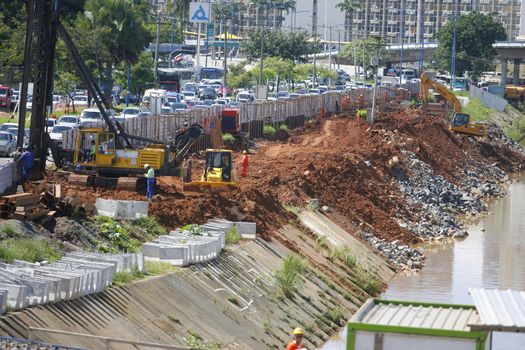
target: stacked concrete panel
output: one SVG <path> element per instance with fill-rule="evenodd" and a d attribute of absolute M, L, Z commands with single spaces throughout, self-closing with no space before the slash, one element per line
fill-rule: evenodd
<path fill-rule="evenodd" d="M 0 166 L 0 194 L 2 194 L 8 189 L 14 185 L 18 179 L 18 176 L 16 170 L 16 164 L 11 161 L 7 163 Z"/>
<path fill-rule="evenodd" d="M 238 222 L 238 223 L 220 219 L 213 219 L 200 226 L 201 231 L 198 236 L 193 234 L 188 230 L 184 230 L 178 229 L 171 232 L 167 235 L 160 236 L 153 241 L 143 244 L 143 253 L 146 259 L 156 261 L 164 261 L 176 266 L 186 266 L 192 264 L 199 263 L 211 260 L 217 257 L 224 247 L 227 232 L 234 227 L 236 227 L 242 238 L 254 239 L 256 227 L 254 223 Z"/>
<path fill-rule="evenodd" d="M 43 263 L 30 263 L 16 260 L 10 264 L 0 263 L 0 312 L 4 313 L 7 306 L 13 309 L 22 309 L 27 307 L 76 298 L 93 293 L 101 292 L 112 283 L 114 274 L 118 272 L 129 272 L 137 270 L 145 273 L 144 255 L 140 253 L 136 254 L 119 254 L 77 253 L 69 253 L 57 262 L 51 264 Z"/>
<path fill-rule="evenodd" d="M 97 210 L 98 215 L 107 216 L 114 219 L 120 218 L 123 219 L 136 219 L 148 216 L 148 202 L 144 201 L 118 200 L 112 200 L 97 198 L 95 206 Z"/>

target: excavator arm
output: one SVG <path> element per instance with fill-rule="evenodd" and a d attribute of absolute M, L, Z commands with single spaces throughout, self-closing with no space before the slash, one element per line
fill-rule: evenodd
<path fill-rule="evenodd" d="M 420 79 L 420 88 L 422 96 L 425 101 L 429 99 L 429 90 L 430 88 L 438 93 L 451 105 L 455 113 L 457 113 L 462 111 L 460 102 L 456 96 L 445 87 L 441 84 L 429 78 L 426 72 L 422 72 Z"/>

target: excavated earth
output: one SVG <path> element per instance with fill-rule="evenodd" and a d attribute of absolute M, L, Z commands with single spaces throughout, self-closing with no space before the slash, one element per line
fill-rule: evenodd
<path fill-rule="evenodd" d="M 262 141 L 250 157 L 248 178 L 239 177 L 242 154 L 235 154 L 238 188 L 230 192 L 200 193 L 182 191 L 182 182 L 176 177 L 158 177 L 158 192 L 149 211 L 170 229 L 193 223 L 202 223 L 213 217 L 257 222 L 259 234 L 269 241 L 276 231 L 294 217 L 287 208 L 305 208 L 309 199 L 316 198 L 336 216 L 342 224 L 346 221 L 366 227 L 382 239 L 410 243 L 420 242 L 421 238 L 399 223 L 418 219 L 399 187 L 399 180 L 411 176 L 406 153 L 412 154 L 431 168 L 435 174 L 451 184 L 461 186 L 467 171 L 474 172 L 482 182 L 491 175 L 479 170 L 494 167 L 506 173 L 518 172 L 524 164 L 525 157 L 521 150 L 511 148 L 497 130 L 492 130 L 490 138 L 478 139 L 456 135 L 450 132 L 445 121 L 434 117 L 423 116 L 420 110 L 408 109 L 397 113 L 379 116 L 376 124 L 372 126 L 361 120 L 340 116 L 324 120 L 312 120 L 305 128 L 293 130 L 287 141 L 279 142 Z M 63 194 L 76 196 L 87 202 L 94 202 L 97 197 L 106 198 L 144 200 L 144 193 L 105 189 L 89 189 L 63 185 Z M 197 160 L 193 174 L 196 179 L 202 160 Z M 57 180 L 57 173 L 48 176 L 48 181 Z"/>

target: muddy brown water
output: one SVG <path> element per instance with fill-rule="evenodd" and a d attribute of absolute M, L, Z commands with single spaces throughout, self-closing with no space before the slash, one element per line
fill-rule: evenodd
<path fill-rule="evenodd" d="M 525 175 L 519 181 L 509 186 L 507 196 L 493 203 L 489 208 L 489 214 L 473 224 L 468 231 L 470 235 L 467 239 L 444 245 L 426 245 L 423 249 L 427 258 L 425 266 L 419 274 L 408 276 L 399 276 L 392 280 L 389 287 L 382 297 L 388 299 L 473 304 L 467 289 L 476 287 L 525 290 Z M 525 334 L 495 333 L 492 350 L 525 350 Z M 346 349 L 346 328 L 322 346 L 322 350 Z"/>

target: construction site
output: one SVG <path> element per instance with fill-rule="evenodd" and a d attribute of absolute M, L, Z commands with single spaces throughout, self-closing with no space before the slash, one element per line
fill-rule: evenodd
<path fill-rule="evenodd" d="M 470 97 L 453 92 L 423 71 L 417 84 L 380 85 L 307 92 L 274 100 L 253 98 L 247 93 L 238 93 L 236 104 L 210 106 L 117 119 L 112 106 L 76 48 L 52 1 L 34 2 L 27 3 L 28 22 L 17 126 L 0 126 L 18 150 L 1 159 L 0 174 L 0 349 L 282 349 L 338 349 L 361 350 L 441 349 L 514 350 L 525 347 L 525 340 L 507 332 L 525 333 L 521 243 L 525 186 L 521 173 L 525 162 L 525 149 L 506 134 L 521 113 L 506 102 L 482 122 L 464 108 Z M 93 121 L 50 132 L 55 46 L 59 38 L 71 58 L 93 105 L 81 114 L 94 113 Z M 167 107 L 159 94 L 151 94 L 141 103 L 152 110 Z M 30 69 L 35 75 L 30 118 L 26 118 Z M 24 141 L 26 120 L 30 125 L 27 145 Z M 38 59 L 31 59 L 33 45 Z M 222 87 L 226 98 L 226 78 Z"/>

